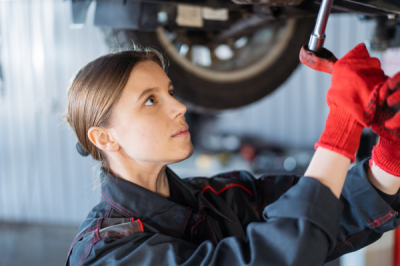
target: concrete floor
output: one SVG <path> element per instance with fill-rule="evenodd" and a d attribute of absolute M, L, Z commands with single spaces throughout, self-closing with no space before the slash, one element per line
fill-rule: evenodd
<path fill-rule="evenodd" d="M 31 224 L 2 222 L 0 220 L 0 266 L 47 266 L 64 265 L 67 253 L 72 242 L 78 230 L 78 227 L 72 226 L 43 225 L 39 224 Z M 339 262 L 335 261 L 324 265 L 326 266 L 339 266 Z"/>

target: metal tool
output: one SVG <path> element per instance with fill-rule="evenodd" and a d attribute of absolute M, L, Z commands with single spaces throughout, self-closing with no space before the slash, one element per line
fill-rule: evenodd
<path fill-rule="evenodd" d="M 337 59 L 331 52 L 323 47 L 324 41 L 326 36 L 325 31 L 333 0 L 323 0 L 321 4 L 316 23 L 314 30 L 310 37 L 309 43 L 302 47 L 299 56 L 302 63 L 315 70 L 324 72 L 332 74 L 333 67 Z M 400 108 L 394 107 L 389 107 L 392 111 L 396 112 L 400 111 Z"/>
<path fill-rule="evenodd" d="M 324 0 L 321 4 L 317 19 L 317 21 L 313 32 L 311 35 L 308 45 L 308 49 L 315 52 L 319 52 L 322 50 L 325 38 L 325 31 L 333 0 Z"/>
<path fill-rule="evenodd" d="M 300 61 L 309 67 L 318 71 L 322 71 L 328 73 L 332 73 L 333 66 L 337 59 L 331 52 L 323 47 L 324 41 L 326 36 L 325 31 L 333 0 L 323 0 L 321 4 L 316 23 L 314 30 L 310 37 L 309 43 L 305 45 L 301 48 L 300 55 Z"/>

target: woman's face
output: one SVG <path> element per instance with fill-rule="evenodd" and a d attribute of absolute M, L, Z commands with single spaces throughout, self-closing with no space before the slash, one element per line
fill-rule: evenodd
<path fill-rule="evenodd" d="M 139 62 L 133 69 L 125 88 L 112 113 L 111 121 L 110 132 L 119 145 L 123 155 L 128 156 L 136 161 L 145 162 L 163 162 L 167 164 L 181 161 L 191 156 L 193 152 L 193 146 L 190 138 L 190 134 L 181 134 L 178 136 L 173 136 L 182 126 L 187 126 L 184 115 L 187 109 L 185 105 L 176 100 L 173 95 L 173 87 L 171 81 L 160 66 L 156 63 L 152 61 Z"/>

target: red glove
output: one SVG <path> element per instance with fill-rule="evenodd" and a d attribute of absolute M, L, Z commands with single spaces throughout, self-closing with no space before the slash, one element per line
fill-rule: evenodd
<path fill-rule="evenodd" d="M 369 127 L 373 122 L 379 90 L 381 86 L 388 78 L 384 73 L 381 67 L 380 61 L 376 58 L 371 58 L 364 44 L 359 44 L 352 50 L 334 64 L 332 75 L 331 87 L 327 94 L 327 101 L 329 106 L 339 106 L 344 108 L 361 124 L 365 127 Z"/>
<path fill-rule="evenodd" d="M 357 152 L 360 142 L 360 138 L 363 127 L 355 118 L 342 107 L 331 106 L 329 114 L 326 122 L 324 131 L 320 137 L 319 141 L 314 144 L 315 150 L 319 147 L 325 148 L 334 151 L 343 155 L 351 159 L 351 163 L 355 161 L 355 153 Z"/>
<path fill-rule="evenodd" d="M 386 82 L 384 82 L 379 90 L 378 96 L 376 100 L 378 105 L 377 106 L 376 114 L 372 125 L 372 129 L 379 135 L 386 138 L 391 139 L 397 141 L 400 137 L 400 112 L 396 112 L 390 108 L 396 109 L 400 109 L 400 71 L 394 77 L 388 78 Z"/>
<path fill-rule="evenodd" d="M 381 137 L 377 145 L 375 145 L 372 151 L 372 155 L 369 161 L 369 166 L 372 166 L 374 163 L 386 172 L 398 177 L 400 177 L 400 141 L 394 141 Z"/>
<path fill-rule="evenodd" d="M 358 148 L 363 127 L 371 125 L 375 114 L 377 93 L 379 87 L 387 78 L 381 68 L 379 59 L 371 58 L 364 44 L 359 44 L 352 50 L 334 64 L 332 75 L 331 87 L 327 94 L 327 103 L 330 108 L 330 112 L 326 122 L 325 129 L 319 140 L 315 145 L 315 148 L 321 147 L 326 148 L 339 153 L 351 159 L 353 163 L 355 159 L 355 154 Z"/>
<path fill-rule="evenodd" d="M 368 165 L 372 166 L 373 162 L 383 170 L 393 175 L 400 177 L 400 111 L 395 112 L 388 107 L 393 107 L 399 109 L 400 105 L 400 71 L 393 78 L 389 78 L 382 86 L 379 91 L 377 102 L 378 104 L 377 109 L 372 126 L 372 128 L 380 137 L 378 144 L 373 148 L 372 155 Z"/>

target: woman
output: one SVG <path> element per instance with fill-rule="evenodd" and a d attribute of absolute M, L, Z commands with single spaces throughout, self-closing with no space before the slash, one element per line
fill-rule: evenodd
<path fill-rule="evenodd" d="M 138 48 L 101 57 L 82 68 L 70 86 L 67 118 L 84 150 L 102 163 L 102 198 L 83 222 L 68 254 L 67 265 L 308 265 L 318 265 L 376 241 L 384 232 L 396 228 L 400 220 L 398 214 L 400 200 L 397 193 L 400 187 L 399 118 L 385 105 L 396 106 L 400 101 L 400 91 L 396 82 L 400 80 L 400 74 L 391 79 L 383 74 L 378 60 L 370 57 L 364 45 L 359 45 L 336 63 L 333 71 L 332 84 L 327 96 L 330 111 L 324 131 L 316 145 L 316 152 L 304 176 L 266 176 L 256 179 L 248 172 L 240 171 L 219 174 L 210 178 L 191 178 L 182 180 L 166 165 L 181 161 L 191 156 L 193 148 L 185 118 L 186 107 L 174 98 L 174 87 L 165 72 L 165 66 L 162 56 L 154 50 Z M 348 171 L 358 147 L 362 128 L 370 125 L 381 137 L 379 144 L 375 145 L 371 160 L 364 160 Z"/>

